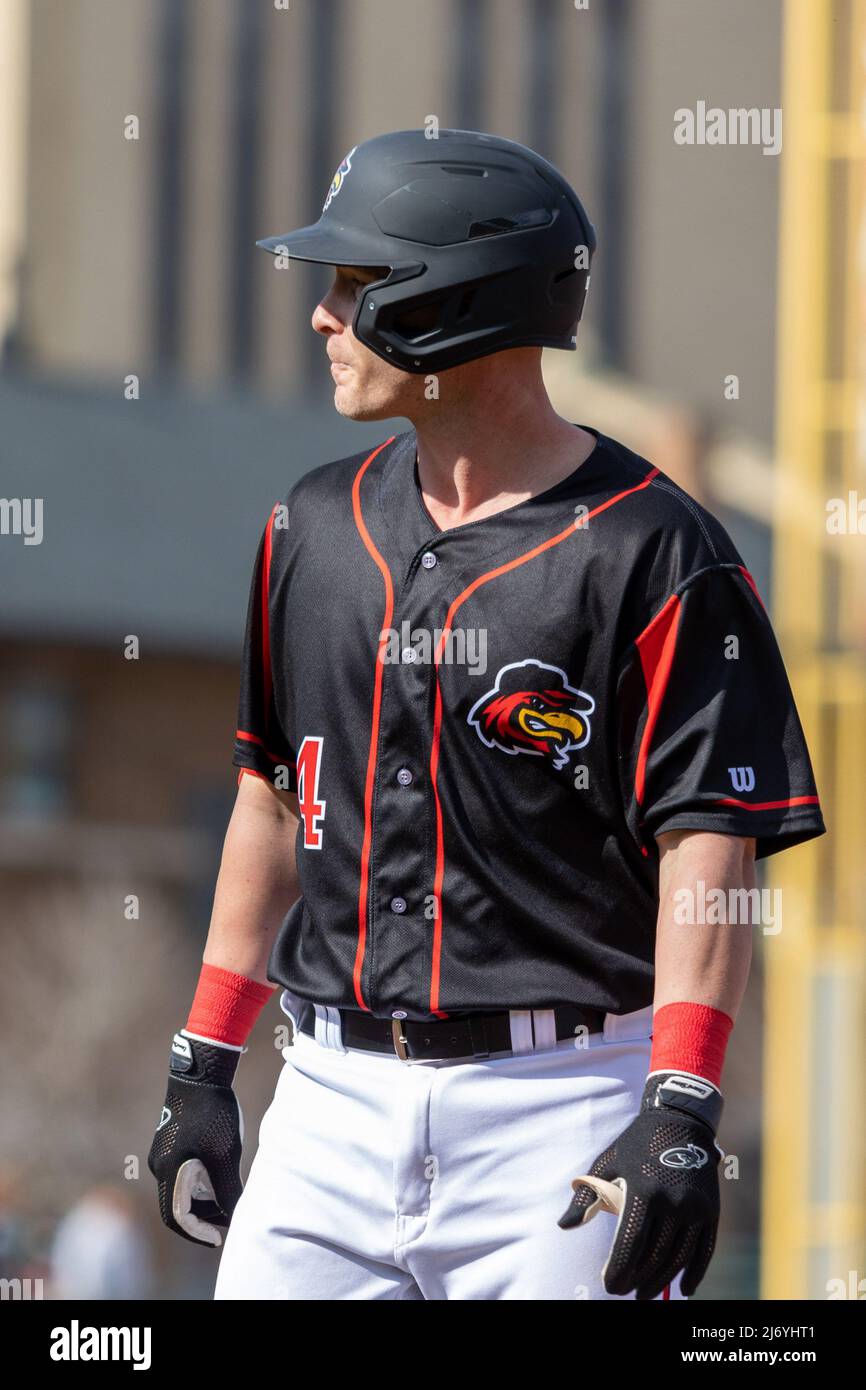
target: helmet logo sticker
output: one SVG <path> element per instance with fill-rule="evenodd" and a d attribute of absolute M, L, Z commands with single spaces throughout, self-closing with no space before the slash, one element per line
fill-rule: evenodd
<path fill-rule="evenodd" d="M 322 212 L 326 211 L 341 189 L 346 178 L 351 169 L 351 159 L 358 147 L 354 146 L 341 162 L 332 180 L 328 194 L 322 208 Z"/>

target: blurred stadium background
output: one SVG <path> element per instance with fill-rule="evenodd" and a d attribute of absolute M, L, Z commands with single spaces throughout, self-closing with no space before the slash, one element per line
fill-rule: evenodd
<path fill-rule="evenodd" d="M 725 1184 L 720 1246 L 699 1298 L 735 1299 L 866 1296 L 864 1081 L 864 859 L 859 843 L 866 817 L 866 516 L 839 535 L 827 529 L 827 500 L 866 497 L 866 207 L 866 5 L 863 0 L 589 0 L 27 0 L 0 0 L 0 836 L 0 998 L 4 1093 L 0 1165 L 0 1276 L 5 1297 L 27 1296 L 29 1277 L 49 1296 L 207 1298 L 217 1258 L 161 1230 L 145 1158 L 162 1099 L 170 1033 L 187 1018 L 236 780 L 231 758 L 240 642 L 254 550 L 269 507 L 304 470 L 387 437 L 388 427 L 346 424 L 333 412 L 323 351 L 308 322 L 328 272 L 275 275 L 254 240 L 315 219 L 340 157 L 363 138 L 437 118 L 442 125 L 491 130 L 531 145 L 564 169 L 590 210 L 601 244 L 577 355 L 547 353 L 546 374 L 560 413 L 620 438 L 674 476 L 728 525 L 772 612 L 812 752 L 830 834 L 771 860 L 764 884 L 783 888 L 784 930 L 757 936 L 756 966 L 726 1067 L 723 1145 L 738 1161 L 738 1176 Z M 673 113 L 706 105 L 784 112 L 784 153 L 771 157 L 755 145 L 677 145 Z M 281 1061 L 273 1035 L 283 1017 L 272 1003 L 239 1070 L 250 1157 Z M 41 543 L 25 543 L 14 499 L 44 499 Z"/>

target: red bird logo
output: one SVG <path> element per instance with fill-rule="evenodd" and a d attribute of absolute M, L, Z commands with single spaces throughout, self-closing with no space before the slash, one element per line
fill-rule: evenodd
<path fill-rule="evenodd" d="M 571 686 L 562 670 L 534 659 L 503 666 L 497 674 L 495 685 L 475 703 L 467 718 L 485 744 L 512 755 L 522 753 L 551 758 L 555 769 L 566 767 L 571 753 L 588 743 L 590 735 L 590 716 L 595 708 L 595 701 L 590 695 Z"/>

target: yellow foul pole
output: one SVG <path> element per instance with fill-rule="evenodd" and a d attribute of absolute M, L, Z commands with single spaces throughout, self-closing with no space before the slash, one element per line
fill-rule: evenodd
<path fill-rule="evenodd" d="M 786 0 L 783 54 L 783 137 L 779 275 L 776 488 L 774 515 L 773 617 L 814 761 L 829 835 L 771 859 L 768 886 L 782 890 L 783 930 L 765 939 L 766 1031 L 762 1214 L 762 1297 L 769 1299 L 849 1297 L 866 1274 L 866 1073 L 866 575 L 866 0 Z M 857 505 L 862 500 L 864 514 L 859 533 Z"/>

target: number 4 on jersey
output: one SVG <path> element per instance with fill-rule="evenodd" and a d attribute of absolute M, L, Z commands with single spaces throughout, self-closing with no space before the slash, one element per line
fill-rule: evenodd
<path fill-rule="evenodd" d="M 323 834 L 321 823 L 324 818 L 326 802 L 319 799 L 319 778 L 323 738 L 316 736 L 308 736 L 303 739 L 297 758 L 298 802 L 304 829 L 303 848 L 318 850 L 322 848 Z"/>

